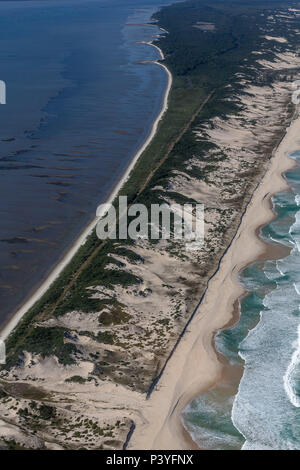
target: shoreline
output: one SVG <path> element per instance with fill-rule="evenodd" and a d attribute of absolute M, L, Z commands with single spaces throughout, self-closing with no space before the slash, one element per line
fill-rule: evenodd
<path fill-rule="evenodd" d="M 300 148 L 300 116 L 296 116 L 291 122 L 269 161 L 264 175 L 255 190 L 244 214 L 237 232 L 222 259 L 218 270 L 210 280 L 203 300 L 168 364 L 160 381 L 141 411 L 146 423 L 139 426 L 138 432 L 134 433 L 128 447 L 130 449 L 142 449 L 191 450 L 196 445 L 182 423 L 181 412 L 192 400 L 206 391 L 222 379 L 226 366 L 221 362 L 215 349 L 214 338 L 216 331 L 227 327 L 238 320 L 236 304 L 246 291 L 239 281 L 239 273 L 248 265 L 253 263 L 256 259 L 267 258 L 273 248 L 259 237 L 260 228 L 274 219 L 275 215 L 271 197 L 289 188 L 284 173 L 298 165 L 289 155 Z M 241 248 L 248 246 L 247 252 Z M 218 298 L 214 295 L 218 291 Z"/>
<path fill-rule="evenodd" d="M 0 331 L 0 339 L 5 341 L 18 324 L 22 318 L 46 292 L 66 267 L 71 261 L 73 257 L 91 234 L 96 226 L 101 214 L 97 212 L 97 216 L 86 226 L 60 260 L 56 263 L 51 271 L 37 288 L 33 288 L 33 293 L 29 297 L 12 315 L 4 324 Z M 99 204 L 112 204 L 121 189 L 128 179 L 137 162 L 143 153 L 152 141 L 157 132 L 159 124 L 168 108 L 169 96 L 173 81 L 172 74 L 166 66 L 157 60 L 148 62 L 161 66 L 166 71 L 168 79 L 164 95 L 161 109 L 153 123 L 150 132 L 148 136 L 133 157 L 120 180 L 118 181 L 107 199 Z M 156 48 L 159 52 L 162 60 L 165 58 L 162 50 L 154 43 L 157 38 L 149 42 L 141 42 Z M 163 29 L 157 26 L 161 30 Z"/>

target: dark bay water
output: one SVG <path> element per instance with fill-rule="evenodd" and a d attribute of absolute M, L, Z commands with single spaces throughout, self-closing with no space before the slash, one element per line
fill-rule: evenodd
<path fill-rule="evenodd" d="M 137 150 L 146 138 L 161 107 L 167 82 L 166 72 L 156 64 L 139 62 L 159 59 L 159 53 L 155 48 L 137 42 L 150 40 L 159 33 L 158 28 L 145 24 L 160 5 L 171 2 L 164 0 L 98 0 L 38 1 L 0 1 L 0 79 L 7 83 L 7 104 L 0 107 L 0 324 L 7 320 L 16 308 L 47 273 L 95 213 L 97 205 L 107 197 Z"/>

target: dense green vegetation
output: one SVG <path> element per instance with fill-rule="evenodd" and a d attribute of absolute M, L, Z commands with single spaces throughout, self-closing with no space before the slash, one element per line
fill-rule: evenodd
<path fill-rule="evenodd" d="M 218 1 L 193 0 L 185 3 L 178 3 L 162 9 L 154 16 L 169 33 L 159 42 L 167 56 L 166 63 L 173 73 L 179 76 L 192 75 L 193 79 L 200 79 L 201 84 L 208 87 L 212 85 L 223 85 L 225 80 L 232 72 L 237 62 L 244 59 L 254 48 L 260 45 L 261 39 L 258 33 L 259 27 L 265 25 L 265 17 L 260 15 L 270 8 L 286 6 L 286 1 L 243 1 L 237 0 L 228 2 Z M 213 23 L 216 28 L 212 31 L 196 29 L 197 22 Z M 218 72 L 215 76 L 210 75 L 214 69 Z"/>

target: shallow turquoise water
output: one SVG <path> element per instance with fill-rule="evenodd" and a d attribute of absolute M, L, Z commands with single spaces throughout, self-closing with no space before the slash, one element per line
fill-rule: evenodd
<path fill-rule="evenodd" d="M 292 248 L 290 255 L 280 260 L 255 263 L 242 272 L 241 281 L 250 293 L 241 303 L 241 317 L 239 322 L 232 328 L 219 332 L 216 338 L 217 349 L 234 365 L 244 365 L 243 377 L 235 394 L 224 384 L 220 384 L 192 402 L 183 412 L 183 422 L 199 446 L 212 449 L 267 449 L 300 450 L 300 444 L 300 166 L 287 173 L 287 177 L 292 189 L 286 192 L 276 195 L 273 200 L 277 215 L 276 219 L 262 230 L 262 236 L 267 240 L 275 241 Z M 300 163 L 300 151 L 292 156 Z"/>

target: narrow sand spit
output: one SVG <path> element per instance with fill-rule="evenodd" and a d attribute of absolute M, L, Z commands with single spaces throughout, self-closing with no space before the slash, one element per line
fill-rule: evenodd
<path fill-rule="evenodd" d="M 50 274 L 32 295 L 17 311 L 11 319 L 5 326 L 0 333 L 0 339 L 5 340 L 17 325 L 21 319 L 25 314 L 46 292 L 50 286 L 57 278 L 65 268 L 69 264 L 73 257 L 79 249 L 86 241 L 88 237 L 94 230 L 101 215 L 101 212 L 97 212 L 97 215 L 83 231 L 67 253 L 64 256 L 54 268 Z M 102 202 L 108 204 L 113 202 L 122 187 L 128 179 L 134 167 L 138 160 L 155 136 L 158 128 L 158 124 L 164 115 L 168 107 L 168 100 L 169 94 L 172 84 L 172 75 L 165 65 L 160 62 L 156 61 L 154 63 L 164 68 L 168 77 L 168 81 L 161 110 L 156 119 L 153 123 L 151 131 L 146 140 L 137 152 L 127 168 L 123 176 L 115 187 L 107 200 Z M 151 42 L 146 43 L 156 48 L 159 52 L 162 60 L 164 59 L 164 55 L 161 49 L 156 45 Z"/>
<path fill-rule="evenodd" d="M 242 285 L 238 281 L 238 274 L 245 266 L 264 253 L 266 245 L 257 237 L 257 228 L 273 220 L 274 214 L 271 208 L 270 200 L 273 195 L 289 188 L 283 173 L 295 166 L 295 162 L 287 155 L 299 149 L 300 123 L 300 118 L 296 118 L 291 124 L 269 163 L 266 174 L 254 193 L 252 198 L 244 215 L 237 233 L 221 261 L 218 271 L 211 280 L 203 300 L 197 312 L 173 355 L 168 363 L 161 379 L 149 400 L 145 401 L 140 411 L 143 417 L 142 424 L 138 424 L 127 449 L 194 449 L 195 445 L 181 423 L 181 412 L 189 402 L 212 386 L 220 379 L 223 367 L 217 357 L 213 342 L 214 333 L 225 325 L 229 323 L 233 315 L 235 302 L 244 292 Z"/>

